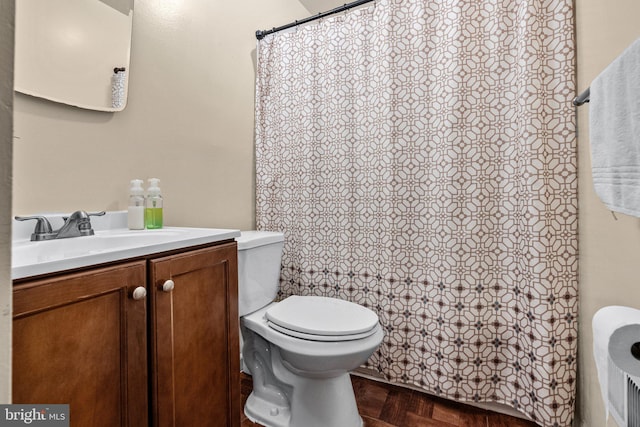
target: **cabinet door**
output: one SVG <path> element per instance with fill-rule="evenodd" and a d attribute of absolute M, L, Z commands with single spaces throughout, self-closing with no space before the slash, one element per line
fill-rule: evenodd
<path fill-rule="evenodd" d="M 131 295 L 136 287 L 145 286 L 145 262 L 138 262 L 19 284 L 13 288 L 13 402 L 29 404 L 70 404 L 70 425 L 74 427 L 148 426 L 146 312 L 146 299 L 134 300 Z"/>
<path fill-rule="evenodd" d="M 151 335 L 152 367 L 152 407 L 153 425 L 165 427 L 210 426 L 218 427 L 239 426 L 240 412 L 237 279 L 237 251 L 235 242 L 150 261 L 151 321 L 155 328 Z M 169 279 L 173 282 L 173 290 L 168 283 L 166 291 L 162 288 Z"/>

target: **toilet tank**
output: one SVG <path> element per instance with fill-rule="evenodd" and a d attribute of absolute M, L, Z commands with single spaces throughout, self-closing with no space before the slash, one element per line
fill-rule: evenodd
<path fill-rule="evenodd" d="M 263 231 L 242 231 L 240 237 L 236 238 L 238 246 L 238 279 L 239 317 L 253 312 L 271 303 L 276 297 L 279 286 L 280 269 L 284 237 L 284 233 Z"/>

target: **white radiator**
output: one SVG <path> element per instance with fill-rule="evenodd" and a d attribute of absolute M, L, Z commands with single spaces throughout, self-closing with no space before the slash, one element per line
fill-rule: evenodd
<path fill-rule="evenodd" d="M 640 427 L 640 383 L 637 378 L 627 375 L 627 406 L 626 410 L 627 418 L 627 427 Z"/>
<path fill-rule="evenodd" d="M 631 375 L 621 370 L 614 364 L 614 363 L 608 362 L 608 396 L 611 412 L 611 414 L 620 427 L 640 427 L 640 378 Z"/>

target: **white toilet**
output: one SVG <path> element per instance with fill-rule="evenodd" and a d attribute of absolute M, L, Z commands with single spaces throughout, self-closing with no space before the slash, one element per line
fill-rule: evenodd
<path fill-rule="evenodd" d="M 356 304 L 338 299 L 310 296 L 291 296 L 278 303 L 273 302 L 279 286 L 280 266 L 284 237 L 282 233 L 249 231 L 238 237 L 239 311 L 243 342 L 242 352 L 245 369 L 253 377 L 253 390 L 246 403 L 244 410 L 249 419 L 269 427 L 358 427 L 362 426 L 348 372 L 364 363 L 380 344 L 383 338 L 383 332 L 375 312 Z"/>

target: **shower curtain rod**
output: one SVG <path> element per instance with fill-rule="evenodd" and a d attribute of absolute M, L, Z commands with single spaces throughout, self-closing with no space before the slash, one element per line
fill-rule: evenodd
<path fill-rule="evenodd" d="M 279 27 L 275 27 L 270 30 L 260 30 L 256 31 L 256 38 L 259 40 L 270 34 L 274 33 L 297 26 L 303 24 L 319 19 L 362 5 L 376 0 L 359 0 L 351 3 L 345 4 L 329 11 L 318 13 L 318 14 L 304 19 L 299 21 L 295 21 L 289 24 Z"/>

